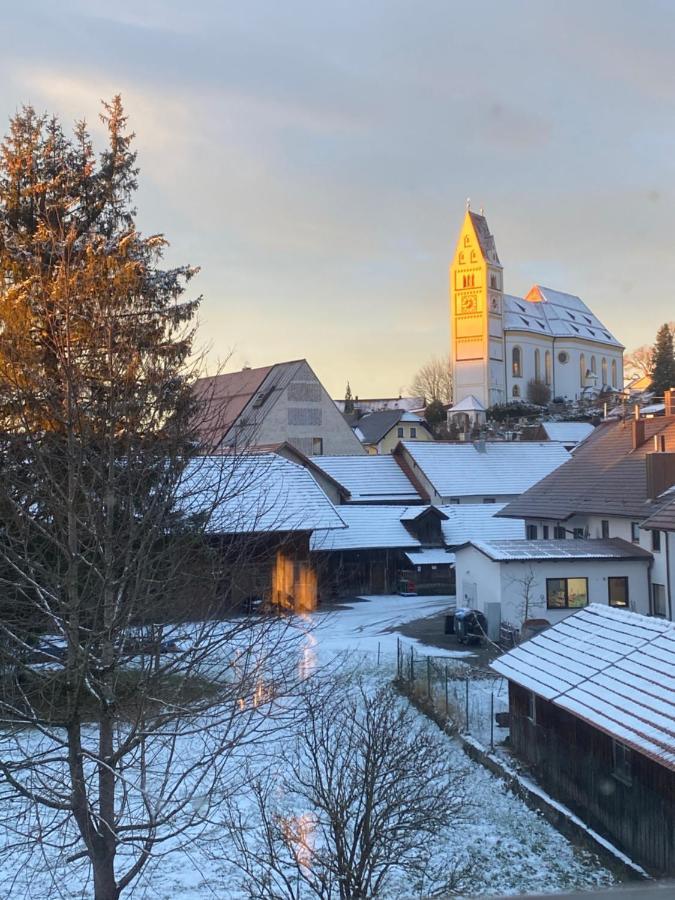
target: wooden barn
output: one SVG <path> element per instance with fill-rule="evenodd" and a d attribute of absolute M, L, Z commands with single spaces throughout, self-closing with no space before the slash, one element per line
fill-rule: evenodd
<path fill-rule="evenodd" d="M 655 874 L 675 875 L 675 623 L 593 603 L 494 661 L 491 667 L 509 681 L 510 739 L 513 752 L 532 767 L 533 774 L 545 790 L 575 811 L 587 824 L 610 839 L 629 856 Z"/>

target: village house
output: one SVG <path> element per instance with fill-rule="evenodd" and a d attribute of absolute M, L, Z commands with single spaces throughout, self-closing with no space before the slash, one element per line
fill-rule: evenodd
<path fill-rule="evenodd" d="M 219 455 L 196 458 L 187 468 L 181 490 L 182 509 L 189 514 L 209 511 L 208 537 L 221 549 L 227 569 L 223 582 L 223 608 L 247 608 L 254 602 L 299 611 L 313 610 L 318 602 L 318 576 L 315 559 L 310 553 L 310 538 L 316 532 L 326 535 L 347 528 L 336 508 L 306 469 L 274 453 L 255 452 L 235 455 Z"/>
<path fill-rule="evenodd" d="M 669 501 L 665 492 L 675 484 L 675 392 L 668 391 L 665 398 L 666 414 L 662 417 L 615 420 L 603 422 L 579 445 L 570 459 L 506 506 L 499 514 L 526 520 L 526 537 L 531 540 L 558 540 L 574 538 L 621 539 L 651 553 L 653 558 L 649 571 L 649 594 L 650 610 L 653 615 L 672 619 L 674 590 L 672 569 L 675 558 L 675 533 L 657 527 L 654 519 L 647 528 L 646 522 Z"/>
<path fill-rule="evenodd" d="M 489 638 L 496 640 L 506 631 L 517 635 L 526 621 L 536 619 L 555 624 L 591 602 L 648 614 L 649 610 L 649 568 L 653 560 L 652 554 L 638 546 L 620 539 L 596 540 L 491 540 L 484 538 L 470 541 L 455 550 L 455 558 L 458 605 L 478 609 L 487 616 Z"/>
<path fill-rule="evenodd" d="M 450 270 L 451 355 L 455 404 L 470 396 L 486 407 L 519 399 L 527 399 L 529 382 L 535 381 L 547 387 L 552 397 L 573 400 L 608 391 L 620 391 L 623 386 L 623 346 L 577 296 L 534 284 L 524 298 L 504 294 L 503 271 L 485 216 L 467 209 Z"/>
<path fill-rule="evenodd" d="M 591 827 L 611 840 L 619 849 L 657 875 L 675 875 L 675 669 L 675 625 L 605 605 L 592 604 L 493 661 L 490 667 L 508 680 L 510 748 L 515 755 L 530 766 L 539 784 L 550 794 L 567 805 Z"/>
<path fill-rule="evenodd" d="M 400 409 L 376 411 L 355 420 L 353 427 L 354 433 L 369 454 L 387 454 L 392 452 L 400 440 L 427 442 L 433 441 L 434 437 L 425 420 L 420 415 Z"/>
<path fill-rule="evenodd" d="M 469 503 L 498 503 L 515 499 L 537 482 L 569 460 L 569 453 L 559 443 L 512 442 L 479 440 L 474 442 L 438 442 L 428 443 L 404 441 L 395 448 L 394 456 L 413 481 L 418 484 L 434 505 Z"/>
<path fill-rule="evenodd" d="M 307 456 L 362 454 L 364 449 L 305 359 L 253 369 L 245 368 L 240 371 L 199 379 L 194 387 L 198 403 L 197 425 L 202 442 L 209 452 L 225 452 L 240 451 L 259 445 L 290 443 Z"/>
<path fill-rule="evenodd" d="M 560 443 L 566 450 L 573 452 L 578 445 L 593 433 L 594 425 L 588 422 L 548 421 L 532 428 L 532 434 L 527 438 L 540 441 L 554 441 Z"/>

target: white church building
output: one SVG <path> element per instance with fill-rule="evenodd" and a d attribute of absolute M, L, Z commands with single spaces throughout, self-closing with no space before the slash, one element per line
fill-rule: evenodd
<path fill-rule="evenodd" d="M 547 384 L 552 398 L 573 400 L 596 395 L 602 391 L 623 389 L 623 346 L 599 320 L 579 297 L 535 284 L 523 299 L 504 293 L 503 272 L 494 241 L 484 216 L 467 209 L 450 272 L 451 344 L 455 404 L 473 396 L 486 407 L 527 397 L 529 382 L 535 381 Z"/>

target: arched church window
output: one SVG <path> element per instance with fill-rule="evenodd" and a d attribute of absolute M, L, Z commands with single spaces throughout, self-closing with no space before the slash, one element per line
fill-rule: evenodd
<path fill-rule="evenodd" d="M 596 375 L 596 357 L 593 355 L 591 358 L 591 372 Z"/>
<path fill-rule="evenodd" d="M 545 381 L 547 385 L 552 385 L 552 357 L 550 351 L 545 351 Z"/>
<path fill-rule="evenodd" d="M 586 385 L 586 369 L 585 356 L 582 352 L 580 355 L 580 383 L 582 387 Z"/>
<path fill-rule="evenodd" d="M 616 360 L 612 360 L 611 367 L 611 376 L 612 380 L 611 381 L 612 387 L 617 387 L 617 365 Z"/>
<path fill-rule="evenodd" d="M 607 360 L 604 356 L 601 361 L 601 366 L 602 382 L 603 386 L 608 384 L 608 369 Z"/>
<path fill-rule="evenodd" d="M 520 397 L 520 389 L 519 385 L 514 385 L 512 389 L 512 395 L 515 399 Z"/>
<path fill-rule="evenodd" d="M 534 356 L 535 380 L 539 382 L 541 378 L 540 352 L 539 349 L 535 349 Z"/>
<path fill-rule="evenodd" d="M 512 350 L 512 373 L 513 377 L 522 377 L 522 354 L 520 346 L 514 346 Z"/>

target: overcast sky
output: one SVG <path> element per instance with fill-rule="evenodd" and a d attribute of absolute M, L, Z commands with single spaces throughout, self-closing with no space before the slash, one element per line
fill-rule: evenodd
<path fill-rule="evenodd" d="M 651 341 L 659 324 L 675 318 L 675 8 L 671 0 L 535 0 L 459 3 L 452 0 L 353 0 L 238 2 L 187 0 L 28 0 L 3 6 L 0 45 L 0 108 L 5 121 L 23 102 L 60 114 L 66 121 L 85 116 L 95 128 L 99 99 L 121 91 L 136 134 L 142 180 L 138 198 L 140 226 L 147 232 L 163 231 L 171 241 L 170 260 L 202 266 L 195 290 L 204 294 L 200 334 L 214 363 L 229 357 L 229 369 L 306 357 L 334 396 L 343 396 L 346 380 L 359 397 L 404 392 L 416 368 L 431 355 L 448 353 L 448 268 L 467 199 L 485 211 L 501 257 L 507 293 L 523 293 L 535 282 L 580 295 L 627 347 Z"/>

